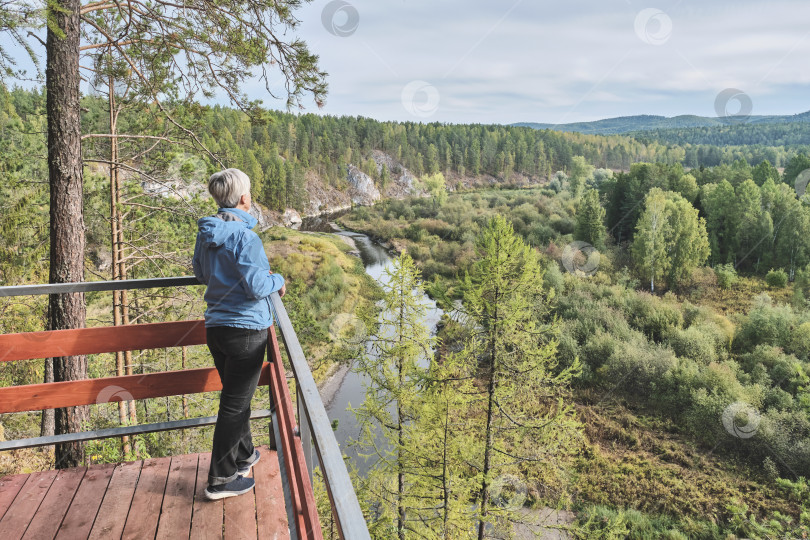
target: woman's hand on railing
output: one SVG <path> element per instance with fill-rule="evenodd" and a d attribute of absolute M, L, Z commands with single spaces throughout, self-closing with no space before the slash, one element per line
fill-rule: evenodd
<path fill-rule="evenodd" d="M 286 293 L 286 282 L 278 292 L 279 293 L 279 297 L 284 297 Z M 273 274 L 272 270 L 269 270 L 269 274 Z"/>

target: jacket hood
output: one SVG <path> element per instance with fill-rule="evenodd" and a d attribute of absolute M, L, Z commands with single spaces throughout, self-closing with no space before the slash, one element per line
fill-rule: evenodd
<path fill-rule="evenodd" d="M 199 219 L 197 223 L 204 244 L 212 246 L 218 246 L 223 244 L 232 235 L 244 228 L 251 229 L 258 223 L 257 219 L 242 210 L 234 208 L 220 208 L 218 214 Z"/>

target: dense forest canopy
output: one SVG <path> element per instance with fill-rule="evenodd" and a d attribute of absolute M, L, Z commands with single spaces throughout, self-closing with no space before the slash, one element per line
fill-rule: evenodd
<path fill-rule="evenodd" d="M 374 161 L 380 152 L 420 180 L 421 197 L 357 208 L 342 221 L 408 253 L 408 280 L 399 293 L 423 286 L 448 312 L 456 301 L 487 313 L 491 295 L 475 288 L 499 273 L 498 261 L 512 259 L 513 289 L 532 293 L 506 300 L 520 325 L 489 337 L 491 359 L 504 352 L 503 372 L 493 379 L 496 363 L 479 357 L 475 330 L 499 327 L 484 315 L 469 329 L 446 317 L 440 336 L 440 355 L 460 363 L 437 363 L 445 377 L 466 381 L 457 389 L 433 387 L 421 403 L 402 401 L 412 417 L 469 422 L 464 441 L 427 429 L 414 431 L 412 445 L 451 449 L 452 481 L 466 483 L 469 496 L 455 501 L 440 493 L 465 528 L 471 504 L 490 484 L 470 466 L 470 452 L 483 453 L 482 420 L 495 412 L 456 400 L 481 391 L 480 380 L 509 381 L 510 352 L 527 346 L 536 325 L 551 333 L 532 369 L 565 384 L 529 382 L 538 387 L 564 391 L 565 432 L 582 447 L 567 444 L 547 465 L 510 465 L 505 469 L 532 487 L 531 504 L 563 503 L 577 508 L 585 535 L 614 530 L 685 531 L 691 537 L 722 538 L 730 532 L 751 537 L 808 526 L 806 470 L 810 467 L 810 378 L 810 207 L 805 203 L 810 158 L 799 147 L 683 145 L 515 127 L 405 123 L 268 111 L 260 121 L 232 108 L 180 104 L 177 110 L 216 158 L 251 175 L 256 200 L 272 210 L 304 207 L 312 181 L 344 191 L 349 164 L 365 171 L 380 189 L 398 172 Z M 196 218 L 215 209 L 204 193 L 204 180 L 220 163 L 184 148 L 164 145 L 131 164 L 140 172 L 125 175 L 126 240 L 132 277 L 188 274 Z M 1 88 L 0 101 L 0 285 L 46 281 L 48 265 L 47 180 L 43 92 Z M 341 241 L 273 228 L 264 235 L 273 268 L 292 277 L 286 304 L 318 377 L 357 351 L 342 349 L 331 333 L 336 314 L 349 312 L 372 321 L 379 295 Z M 111 277 L 104 258 L 110 242 L 110 189 L 105 167 L 91 160 L 110 150 L 105 139 L 88 139 L 85 144 L 86 267 L 91 280 Z M 139 322 L 200 316 L 201 297 L 162 290 L 133 298 L 132 319 Z M 43 329 L 43 302 L 24 304 L 0 302 L 0 332 Z M 147 399 L 137 405 L 139 419 L 164 418 L 183 408 L 200 415 L 212 413 L 213 400 L 203 397 L 180 404 Z M 166 435 L 138 438 L 135 449 L 158 456 L 207 445 L 203 429 L 188 441 Z M 187 357 L 142 354 L 135 361 L 137 372 L 208 365 L 205 350 L 192 350 Z M 83 97 L 82 133 L 100 133 L 109 128 L 108 103 L 96 95 Z M 41 382 L 38 364 L 2 366 L 2 384 Z M 758 434 L 748 441 L 732 434 L 744 403 L 756 411 Z M 7 436 L 31 436 L 38 426 L 32 414 L 2 419 Z M 523 393 L 493 394 L 508 410 L 532 417 Z M 107 462 L 122 459 L 116 440 L 91 446 L 92 455 Z M 100 294 L 88 296 L 92 325 L 110 322 Z M 537 447 L 533 436 L 503 442 L 530 459 Z M 92 376 L 111 373 L 113 360 L 102 355 L 89 362 Z M 461 181 L 450 195 L 445 180 L 475 179 L 487 189 L 466 191 Z M 494 233 L 513 244 L 514 256 L 493 253 Z M 95 428 L 116 425 L 114 414 L 89 417 Z M 421 484 L 418 496 L 438 497 L 434 480 Z M 587 441 L 581 440 L 573 412 L 582 417 Z M 144 126 L 124 111 L 121 126 Z M 592 247 L 596 262 L 580 260 Z"/>

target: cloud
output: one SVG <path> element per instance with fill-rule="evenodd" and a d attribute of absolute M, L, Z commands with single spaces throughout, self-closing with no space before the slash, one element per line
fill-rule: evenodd
<path fill-rule="evenodd" d="M 522 121 L 569 122 L 632 114 L 714 114 L 714 98 L 725 88 L 739 88 L 752 97 L 755 114 L 789 114 L 810 110 L 810 73 L 804 62 L 810 55 L 810 13 L 804 0 L 729 0 L 665 2 L 574 0 L 567 2 L 540 2 L 528 0 L 417 0 L 382 2 L 378 0 L 345 0 L 356 13 L 356 25 L 343 35 L 324 25 L 322 13 L 333 0 L 314 0 L 297 11 L 301 26 L 286 37 L 300 36 L 320 58 L 321 68 L 328 72 L 330 89 L 326 106 L 320 111 L 308 100 L 307 112 L 371 117 L 386 120 L 499 123 Z M 413 81 L 424 81 L 437 88 L 441 99 L 437 110 L 428 118 L 414 117 L 402 103 L 402 90 Z M 284 101 L 270 99 L 262 82 L 254 80 L 245 85 L 248 94 L 271 107 L 284 108 Z M 645 9 L 659 10 L 666 16 L 650 19 L 641 37 L 638 32 L 638 15 Z M 281 80 L 271 76 L 273 90 L 284 95 Z M 336 25 L 346 25 L 347 10 L 341 10 Z M 227 103 L 226 96 L 218 96 L 218 102 Z"/>
<path fill-rule="evenodd" d="M 651 6 L 589 0 L 553 4 L 524 1 L 498 3 L 479 0 L 381 2 L 354 0 L 360 22 L 354 35 L 343 38 L 329 34 L 321 23 L 320 13 L 327 1 L 316 1 L 301 10 L 300 34 L 320 56 L 324 69 L 329 72 L 330 92 L 324 113 L 358 115 L 394 120 L 426 120 L 410 116 L 400 99 L 402 90 L 410 81 L 423 80 L 437 87 L 442 101 L 429 121 L 503 123 L 523 120 L 544 121 L 580 121 L 620 114 L 713 114 L 714 97 L 725 88 L 737 86 L 752 96 L 757 113 L 792 113 L 810 109 L 800 95 L 807 95 L 810 73 L 802 65 L 810 50 L 810 12 L 797 0 L 779 0 L 765 4 L 751 1 L 684 2 L 673 7 L 666 2 Z M 648 7 L 660 9 L 671 21 L 671 34 L 659 45 L 643 41 L 635 31 L 637 13 Z"/>

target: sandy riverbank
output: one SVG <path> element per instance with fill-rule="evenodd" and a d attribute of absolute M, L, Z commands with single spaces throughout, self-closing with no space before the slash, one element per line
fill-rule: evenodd
<path fill-rule="evenodd" d="M 340 364 L 334 364 L 324 380 L 319 386 L 319 391 L 324 407 L 328 409 L 331 403 L 341 386 L 345 378 L 351 370 L 350 365 Z"/>

